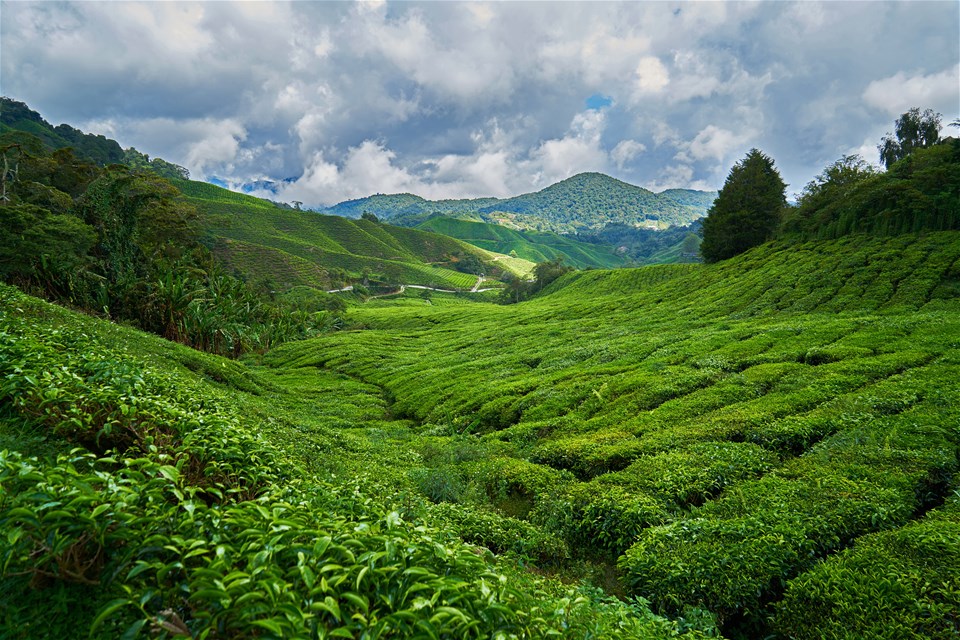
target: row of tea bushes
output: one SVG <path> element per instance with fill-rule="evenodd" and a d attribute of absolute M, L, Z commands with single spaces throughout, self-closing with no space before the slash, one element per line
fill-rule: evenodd
<path fill-rule="evenodd" d="M 777 605 L 773 625 L 782 632 L 800 640 L 849 638 L 851 634 L 878 639 L 916 640 L 956 638 L 960 633 L 960 492 L 941 508 L 929 512 L 925 518 L 898 529 L 864 536 L 852 547 L 827 559 L 788 583 L 783 599 Z"/>
<path fill-rule="evenodd" d="M 956 471 L 960 438 L 955 428 L 960 404 L 954 382 L 960 375 L 957 365 L 933 365 L 911 373 L 927 392 L 928 399 L 898 414 L 881 416 L 837 433 L 763 478 L 739 484 L 689 515 L 670 524 L 645 530 L 620 563 L 634 592 L 652 599 L 662 611 L 677 610 L 684 605 L 701 605 L 724 617 L 738 613 L 749 618 L 762 616 L 769 601 L 781 593 L 789 579 L 812 567 L 818 558 L 845 548 L 861 535 L 901 526 L 942 499 L 948 481 Z"/>
<path fill-rule="evenodd" d="M 241 379 L 244 387 L 261 394 L 248 396 L 190 371 L 190 358 L 164 372 L 149 363 L 177 361 L 178 355 L 157 338 L 63 312 L 3 286 L 0 310 L 0 379 L 4 429 L 48 437 L 63 454 L 33 457 L 8 449 L 0 453 L 0 629 L 12 639 L 176 637 L 327 638 L 343 637 L 502 638 L 706 638 L 687 621 L 668 621 L 638 604 L 627 605 L 524 573 L 516 564 L 481 553 L 460 541 L 476 532 L 484 541 L 532 534 L 529 524 L 448 509 L 431 515 L 411 502 L 398 506 L 367 491 L 383 480 L 375 459 L 366 471 L 337 482 L 319 480 L 285 455 L 298 444 L 295 435 L 278 439 L 282 450 L 262 439 L 259 411 L 268 412 L 272 386 L 295 382 L 304 372 Z M 332 429 L 330 420 L 355 420 L 357 412 L 377 414 L 378 400 L 362 401 L 364 387 L 350 388 L 357 401 L 317 417 L 317 429 Z M 307 397 L 278 414 L 285 424 L 310 404 Z M 545 536 L 529 540 L 564 553 L 562 544 Z M 512 477 L 534 486 L 537 479 L 520 468 Z M 217 359 L 204 355 L 202 370 L 214 372 Z"/>

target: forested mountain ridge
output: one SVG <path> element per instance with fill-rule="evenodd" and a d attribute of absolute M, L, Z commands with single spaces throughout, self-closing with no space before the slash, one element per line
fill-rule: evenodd
<path fill-rule="evenodd" d="M 184 168 L 159 158 L 151 158 L 132 147 L 125 150 L 115 141 L 102 135 L 85 133 L 67 124 L 60 124 L 55 127 L 25 104 L 6 97 L 0 97 L 0 135 L 11 132 L 16 140 L 16 132 L 31 134 L 40 140 L 49 151 L 68 148 L 72 149 L 77 158 L 102 167 L 112 164 L 124 164 L 133 168 L 147 170 L 166 178 L 189 178 L 189 172 Z"/>
<path fill-rule="evenodd" d="M 422 221 L 422 216 L 434 213 L 451 214 L 524 230 L 546 231 L 564 234 L 598 230 L 610 224 L 625 224 L 656 229 L 687 225 L 704 216 L 716 196 L 716 192 L 672 189 L 658 194 L 599 173 L 581 173 L 536 192 L 505 199 L 485 198 L 473 200 L 430 201 L 411 194 L 377 195 L 341 203 L 324 210 L 329 213 L 358 217 L 365 212 L 403 224 L 409 218 L 414 225 Z"/>
<path fill-rule="evenodd" d="M 125 152 L 118 143 L 101 135 L 87 134 L 66 124 L 62 124 L 55 127 L 49 123 L 25 104 L 2 96 L 0 100 L 0 134 L 10 131 L 22 131 L 36 136 L 51 149 L 72 147 L 78 157 L 102 166 L 113 163 L 123 162 Z"/>

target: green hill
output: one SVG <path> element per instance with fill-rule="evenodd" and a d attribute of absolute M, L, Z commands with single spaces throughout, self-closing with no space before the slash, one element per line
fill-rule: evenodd
<path fill-rule="evenodd" d="M 568 233 L 584 229 L 597 230 L 609 224 L 621 223 L 660 229 L 672 226 L 684 226 L 704 216 L 717 195 L 712 192 L 673 190 L 658 194 L 623 182 L 600 173 L 582 173 L 537 192 L 497 202 L 480 209 L 481 213 L 494 220 L 502 219 L 524 227 Z"/>
<path fill-rule="evenodd" d="M 484 638 L 504 628 L 532 638 L 560 628 L 579 637 L 666 637 L 716 620 L 730 636 L 829 636 L 950 638 L 960 606 L 960 502 L 956 499 L 960 437 L 960 234 L 950 231 L 885 237 L 853 235 L 833 241 L 768 244 L 716 265 L 674 265 L 568 274 L 537 298 L 518 305 L 387 303 L 352 310 L 347 331 L 282 346 L 266 354 L 260 367 L 229 362 L 45 305 L 4 287 L 0 331 L 3 448 L 44 457 L 79 445 L 98 454 L 124 446 L 130 452 L 97 462 L 74 451 L 70 458 L 30 461 L 13 452 L 1 455 L 0 527 L 7 544 L 3 621 L 23 637 L 46 637 L 67 624 L 85 631 L 101 612 L 94 637 L 114 637 L 132 625 L 168 620 L 199 633 L 215 621 L 225 633 L 250 634 L 256 627 L 286 636 L 312 624 L 348 631 L 424 620 L 457 636 L 468 623 Z M 518 569 L 513 554 L 530 564 L 618 589 L 606 576 L 618 575 L 626 595 L 640 596 L 677 623 L 590 595 L 560 605 L 566 588 Z M 414 575 L 438 600 L 402 600 Z M 536 605 L 539 615 L 517 619 Z"/>
<path fill-rule="evenodd" d="M 364 212 L 389 220 L 396 219 L 399 223 L 417 225 L 431 214 L 442 214 L 489 222 L 517 229 L 559 233 L 575 233 L 587 230 L 598 230 L 610 224 L 624 224 L 663 230 L 670 226 L 684 226 L 704 216 L 716 197 L 716 192 L 672 189 L 658 194 L 599 173 L 582 173 L 537 192 L 506 199 L 493 199 L 431 201 L 409 194 L 387 195 L 381 194 L 337 204 L 325 212 L 357 218 Z"/>
<path fill-rule="evenodd" d="M 9 639 L 160 637 L 400 637 L 486 638 L 505 637 L 707 638 L 687 625 L 656 616 L 642 605 L 624 603 L 529 572 L 515 561 L 464 541 L 455 522 L 500 531 L 501 541 L 524 554 L 563 549 L 561 543 L 518 520 L 437 507 L 416 492 L 417 455 L 409 447 L 411 423 L 390 416 L 389 399 L 373 386 L 336 373 L 314 369 L 250 367 L 44 303 L 0 283 L 0 486 L 0 628 Z"/>
<path fill-rule="evenodd" d="M 42 118 L 38 113 L 30 109 L 26 104 L 4 97 L 0 101 L 0 134 L 15 131 L 22 131 L 36 136 L 50 149 L 69 147 L 73 148 L 78 157 L 99 165 L 123 162 L 124 151 L 116 141 L 108 139 L 102 135 L 86 134 L 66 124 L 62 124 L 55 127 Z"/>
<path fill-rule="evenodd" d="M 174 184 L 200 212 L 202 225 L 210 237 L 217 256 L 252 279 L 270 281 L 282 290 L 301 285 L 335 289 L 348 281 L 358 281 L 366 277 L 388 284 L 417 284 L 453 289 L 470 289 L 476 282 L 476 275 L 456 271 L 459 261 L 469 255 L 490 264 L 489 272 L 494 273 L 498 267 L 517 270 L 517 266 L 498 265 L 491 253 L 446 236 L 379 223 L 278 207 L 267 201 L 195 181 L 175 180 Z M 525 274 L 532 266 L 520 265 L 520 272 Z"/>
<path fill-rule="evenodd" d="M 520 231 L 492 224 L 439 216 L 435 216 L 418 225 L 418 229 L 431 231 L 453 237 L 490 251 L 502 254 L 514 254 L 519 257 L 534 262 L 541 262 L 562 257 L 566 264 L 581 268 L 611 268 L 623 265 L 629 260 L 612 247 L 581 242 L 571 238 L 548 232 Z"/>

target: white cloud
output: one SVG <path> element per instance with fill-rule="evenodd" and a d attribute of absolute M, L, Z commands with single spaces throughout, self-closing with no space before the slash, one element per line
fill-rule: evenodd
<path fill-rule="evenodd" d="M 177 125 L 192 130 L 191 141 L 185 145 L 186 166 L 194 176 L 205 176 L 208 167 L 225 165 L 229 168 L 237 157 L 241 142 L 246 139 L 246 131 L 242 124 L 232 119 L 217 121 L 207 119 L 191 121 Z"/>
<path fill-rule="evenodd" d="M 538 186 L 545 186 L 585 171 L 606 171 L 609 165 L 609 158 L 601 143 L 601 137 L 606 124 L 605 112 L 601 110 L 589 110 L 575 115 L 566 136 L 544 141 L 530 153 L 530 159 L 525 163 L 529 174 L 535 176 L 534 181 Z"/>
<path fill-rule="evenodd" d="M 871 106 L 896 117 L 914 107 L 944 110 L 951 114 L 959 107 L 958 100 L 960 93 L 960 65 L 955 65 L 936 73 L 909 75 L 902 71 L 883 79 L 872 81 L 863 92 L 863 100 Z"/>
<path fill-rule="evenodd" d="M 716 186 L 748 144 L 774 154 L 787 182 L 803 184 L 847 149 L 871 149 L 900 113 L 911 107 L 933 108 L 952 120 L 960 103 L 958 3 L 464 3 L 4 2 L 0 30 L 0 71 L 5 95 L 26 102 L 50 121 L 85 127 L 194 170 L 195 175 L 280 180 L 298 176 L 299 200 L 336 198 L 397 189 L 450 196 L 515 195 L 580 171 L 601 170 L 639 185 Z M 610 96 L 612 104 L 593 115 L 582 113 L 590 95 Z"/>
<path fill-rule="evenodd" d="M 600 140 L 607 124 L 603 110 L 587 110 L 574 116 L 564 136 L 543 141 L 530 151 L 516 141 L 522 136 L 523 120 L 514 123 L 520 130 L 507 131 L 495 120 L 490 121 L 486 129 L 473 133 L 474 150 L 468 154 L 449 154 L 427 159 L 415 166 L 405 166 L 399 162 L 397 153 L 381 142 L 369 140 L 347 150 L 340 163 L 329 160 L 335 153 L 313 152 L 302 177 L 284 188 L 279 196 L 287 200 L 300 200 L 311 206 L 326 205 L 375 193 L 395 193 L 410 192 L 429 198 L 455 198 L 485 196 L 506 197 L 545 186 L 579 173 L 589 171 L 608 171 L 615 161 L 627 162 L 641 152 L 645 146 L 633 140 L 623 141 L 608 154 Z"/>
<path fill-rule="evenodd" d="M 661 93 L 670 81 L 669 72 L 659 58 L 652 56 L 644 56 L 638 63 L 635 71 L 634 88 L 633 96 L 635 101 L 640 101 L 645 95 Z"/>
<path fill-rule="evenodd" d="M 701 130 L 687 146 L 686 150 L 692 158 L 698 160 L 713 159 L 720 162 L 730 157 L 732 151 L 740 151 L 752 136 L 748 133 L 737 133 L 711 124 Z"/>
<path fill-rule="evenodd" d="M 616 145 L 610 154 L 617 167 L 622 170 L 624 166 L 646 150 L 646 146 L 634 140 L 623 140 Z"/>

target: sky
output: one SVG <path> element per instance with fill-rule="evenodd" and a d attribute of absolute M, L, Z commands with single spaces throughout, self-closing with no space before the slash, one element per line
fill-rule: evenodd
<path fill-rule="evenodd" d="M 583 171 L 598 171 L 655 191 L 671 188 L 719 189 L 735 162 L 755 147 L 772 157 L 793 195 L 833 160 L 854 152 L 877 164 L 877 144 L 901 113 L 914 106 L 943 113 L 944 125 L 960 117 L 960 2 L 375 2 L 44 2 L 0 2 L 0 94 L 26 103 L 54 125 L 64 122 L 189 168 L 193 179 L 222 181 L 236 188 L 264 181 L 280 182 L 272 199 L 318 207 L 375 193 L 414 193 L 430 199 L 514 195 L 534 191 Z M 944 135 L 960 135 L 960 129 L 945 126 Z"/>

